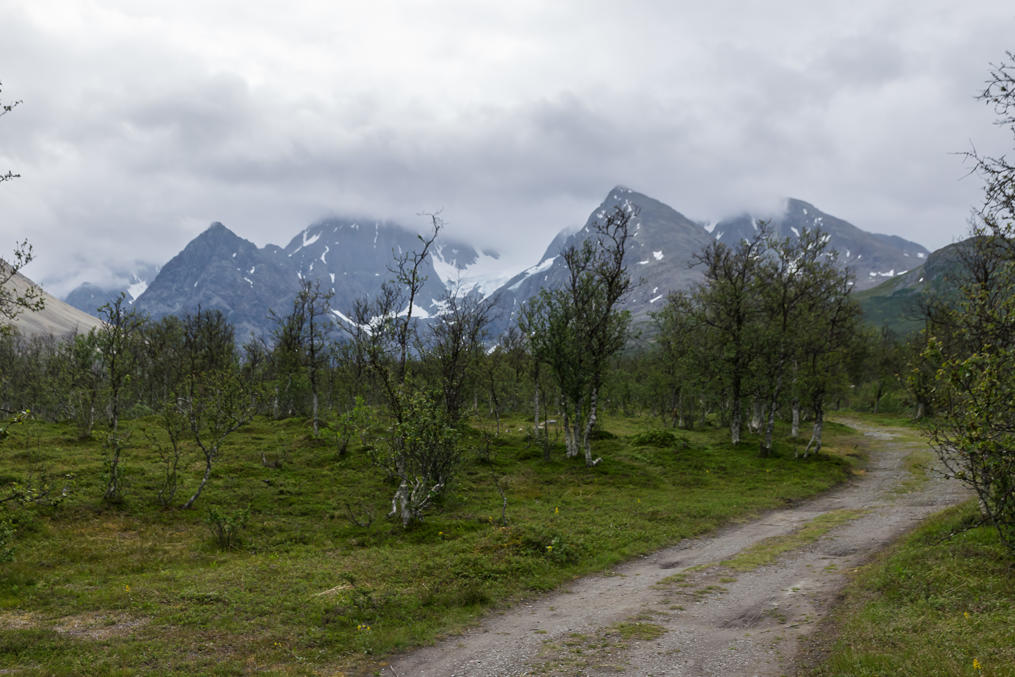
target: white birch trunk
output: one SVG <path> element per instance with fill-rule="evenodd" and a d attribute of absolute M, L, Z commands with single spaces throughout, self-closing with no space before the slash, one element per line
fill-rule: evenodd
<path fill-rule="evenodd" d="M 319 400 L 317 392 L 315 390 L 312 395 L 312 409 L 313 429 L 313 433 L 315 437 L 319 435 Z"/>
<path fill-rule="evenodd" d="M 758 433 L 762 427 L 762 406 L 757 398 L 752 398 L 752 410 L 749 428 L 752 433 Z"/>
<path fill-rule="evenodd" d="M 732 408 L 730 423 L 731 443 L 735 445 L 740 443 L 741 439 L 742 417 L 741 403 L 737 400 L 734 400 Z"/>
<path fill-rule="evenodd" d="M 602 459 L 598 458 L 593 461 L 591 450 L 590 436 L 595 424 L 597 416 L 598 388 L 593 388 L 590 399 L 590 413 L 583 432 L 582 439 L 582 445 L 584 449 L 586 466 L 594 466 Z"/>

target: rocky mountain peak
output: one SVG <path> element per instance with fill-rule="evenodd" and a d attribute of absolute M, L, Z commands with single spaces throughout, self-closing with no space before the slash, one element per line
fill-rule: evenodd
<path fill-rule="evenodd" d="M 797 237 L 804 228 L 819 228 L 829 235 L 829 244 L 855 273 L 859 289 L 912 269 L 924 261 L 928 252 L 921 246 L 898 237 L 868 233 L 801 200 L 788 198 L 781 213 L 774 216 L 744 214 L 705 225 L 691 220 L 667 204 L 619 184 L 606 193 L 599 205 L 589 213 L 582 227 L 561 230 L 539 261 L 521 272 L 507 268 L 494 252 L 481 252 L 442 233 L 421 268 L 427 282 L 417 299 L 413 316 L 425 319 L 441 311 L 446 294 L 476 294 L 491 304 L 492 338 L 512 325 L 524 305 L 542 289 L 563 285 L 568 276 L 561 252 L 591 236 L 595 226 L 618 208 L 631 215 L 626 261 L 633 284 L 623 306 L 638 318 L 662 307 L 669 292 L 689 288 L 702 279 L 701 267 L 692 267 L 693 257 L 715 239 L 731 244 L 757 234 L 762 218 L 768 219 L 774 236 Z M 284 247 L 269 244 L 260 249 L 218 222 L 213 223 L 163 268 L 136 303 L 153 317 L 194 311 L 197 307 L 221 309 L 236 326 L 238 339 L 270 334 L 269 311 L 287 313 L 303 279 L 312 281 L 333 295 L 331 304 L 336 317 L 349 317 L 356 300 L 374 297 L 391 277 L 395 258 L 420 248 L 419 234 L 429 235 L 430 219 L 422 219 L 409 229 L 393 222 L 336 216 L 317 221 L 298 232 Z"/>

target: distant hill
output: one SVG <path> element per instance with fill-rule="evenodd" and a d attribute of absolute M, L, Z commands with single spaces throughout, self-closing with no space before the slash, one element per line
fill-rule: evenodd
<path fill-rule="evenodd" d="M 886 327 L 901 335 L 917 332 L 924 327 L 923 308 L 928 295 L 946 296 L 954 293 L 963 276 L 962 249 L 969 246 L 970 240 L 951 244 L 928 255 L 925 263 L 901 275 L 886 281 L 876 287 L 856 293 L 855 297 L 860 305 L 866 322 L 877 327 Z"/>
<path fill-rule="evenodd" d="M 99 319 L 80 310 L 43 291 L 44 307 L 41 311 L 22 311 L 12 324 L 24 336 L 54 335 L 62 336 L 74 333 L 86 333 L 92 328 L 99 328 L 102 324 Z M 36 284 L 21 274 L 16 274 L 10 283 L 13 292 L 20 295 Z"/>

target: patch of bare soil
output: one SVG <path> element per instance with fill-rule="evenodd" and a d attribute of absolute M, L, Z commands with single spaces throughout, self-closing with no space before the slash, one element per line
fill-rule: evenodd
<path fill-rule="evenodd" d="M 0 614 L 0 632 L 4 629 L 20 629 L 50 630 L 63 635 L 90 640 L 104 640 L 116 637 L 126 636 L 149 623 L 149 619 L 124 615 L 111 615 L 107 613 L 89 612 L 53 619 L 45 619 L 34 613 L 9 612 Z"/>
<path fill-rule="evenodd" d="M 905 457 L 923 447 L 910 433 L 846 422 L 873 439 L 870 463 L 865 473 L 841 488 L 785 509 L 770 512 L 754 522 L 732 526 L 710 536 L 687 541 L 626 564 L 604 574 L 580 579 L 555 593 L 486 618 L 478 627 L 450 640 L 394 658 L 383 674 L 404 676 L 563 675 L 780 675 L 793 672 L 798 649 L 833 603 L 852 570 L 929 515 L 969 497 L 961 486 L 935 475 L 912 490 L 899 491 L 909 477 Z M 788 542 L 797 544 L 772 562 L 751 568 L 741 563 Z M 816 538 L 793 541 L 794 536 L 823 523 L 833 525 Z M 736 557 L 737 569 L 719 564 Z M 828 520 L 845 513 L 850 519 Z"/>

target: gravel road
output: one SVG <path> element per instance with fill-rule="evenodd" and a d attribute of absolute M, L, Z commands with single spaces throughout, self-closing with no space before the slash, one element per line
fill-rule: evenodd
<path fill-rule="evenodd" d="M 969 497 L 961 485 L 933 475 L 925 484 L 907 492 L 899 487 L 911 476 L 903 461 L 908 454 L 925 447 L 907 431 L 868 427 L 856 422 L 842 420 L 870 438 L 871 458 L 865 473 L 836 490 L 788 508 L 769 512 L 757 520 L 728 527 L 707 537 L 691 540 L 627 563 L 603 574 L 579 579 L 552 594 L 487 617 L 477 627 L 432 646 L 394 658 L 383 674 L 400 676 L 575 675 L 780 675 L 793 673 L 798 649 L 846 583 L 850 571 L 929 515 Z M 717 565 L 765 540 L 794 533 L 809 522 L 837 516 L 844 521 L 817 539 L 782 554 L 774 563 L 741 572 Z"/>

